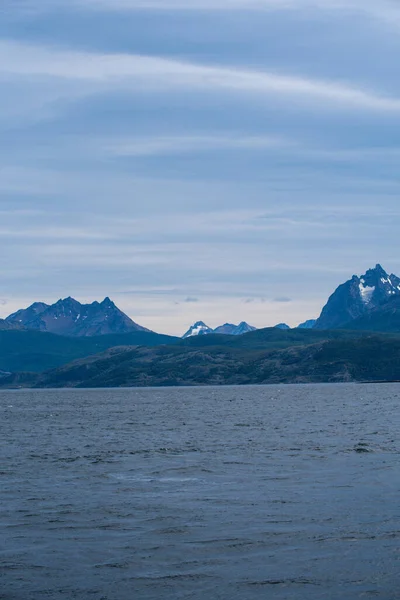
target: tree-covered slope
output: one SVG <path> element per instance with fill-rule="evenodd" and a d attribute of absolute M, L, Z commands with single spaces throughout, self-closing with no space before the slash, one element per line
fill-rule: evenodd
<path fill-rule="evenodd" d="M 240 336 L 236 336 L 212 334 L 204 336 L 193 337 L 180 341 L 179 345 L 192 348 L 204 348 L 214 346 L 258 350 L 273 348 L 285 348 L 298 345 L 309 345 L 317 342 L 335 339 L 351 339 L 355 337 L 359 337 L 366 334 L 360 331 L 354 332 L 350 330 L 328 330 L 296 329 L 284 330 L 273 327 L 253 331 Z"/>
<path fill-rule="evenodd" d="M 0 384 L 4 386 L 63 387 L 111 387 L 205 385 L 247 384 L 372 381 L 379 380 L 400 380 L 400 338 L 381 335 L 371 335 L 356 339 L 329 340 L 306 346 L 294 346 L 284 349 L 256 350 L 220 347 L 192 348 L 179 345 L 155 347 L 128 347 L 112 348 L 101 354 L 77 361 L 46 373 L 33 375 L 24 374 L 1 378 Z"/>
<path fill-rule="evenodd" d="M 0 371 L 32 371 L 39 372 L 63 365 L 76 359 L 89 356 L 103 351 L 111 347 L 124 345 L 128 346 L 137 345 L 155 346 L 155 345 L 176 343 L 178 338 L 140 331 L 123 334 L 115 334 L 84 338 L 73 338 L 45 332 L 26 330 L 5 329 L 0 331 Z"/>

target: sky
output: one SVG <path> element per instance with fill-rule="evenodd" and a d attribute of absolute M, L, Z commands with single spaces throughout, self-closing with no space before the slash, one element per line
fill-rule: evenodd
<path fill-rule="evenodd" d="M 244 320 L 259 328 L 285 322 L 292 326 L 317 315 L 338 284 L 380 262 L 388 271 L 400 274 L 399 230 L 400 220 L 400 81 L 398 70 L 400 51 L 400 3 L 394 0 L 121 0 L 0 0 L 0 318 L 35 301 L 51 302 L 70 295 L 84 303 L 109 296 L 137 322 L 160 333 L 181 334 L 197 319 L 212 326 Z"/>

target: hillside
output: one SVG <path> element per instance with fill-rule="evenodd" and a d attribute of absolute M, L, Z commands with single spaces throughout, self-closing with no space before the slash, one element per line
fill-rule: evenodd
<path fill-rule="evenodd" d="M 397 296 L 392 298 L 362 317 L 351 322 L 347 327 L 355 331 L 388 332 L 400 332 L 400 297 Z"/>
<path fill-rule="evenodd" d="M 271 328 L 251 332 L 241 336 L 221 335 L 214 334 L 189 338 L 185 340 L 169 336 L 144 331 L 139 331 L 123 334 L 116 334 L 87 337 L 71 337 L 57 335 L 52 333 L 28 330 L 17 330 L 14 325 L 8 325 L 12 329 L 0 330 L 0 371 L 17 372 L 42 372 L 68 363 L 76 359 L 87 357 L 117 346 L 154 346 L 175 344 L 185 348 L 207 348 L 211 347 L 234 348 L 245 350 L 265 350 L 271 348 L 285 348 L 297 345 L 305 345 L 329 339 L 349 339 L 363 334 L 345 331 L 282 330 Z"/>
<path fill-rule="evenodd" d="M 103 351 L 115 346 L 125 346 L 140 345 L 153 346 L 176 343 L 178 338 L 147 332 L 138 331 L 125 334 L 116 334 L 91 337 L 74 338 L 43 332 L 28 330 L 16 330 L 12 328 L 0 330 L 0 371 L 8 371 L 12 372 L 27 371 L 42 372 L 63 365 L 76 359 L 86 357 Z"/>
<path fill-rule="evenodd" d="M 7 321 L 3 319 L 0 319 L 0 331 L 9 330 L 18 330 L 22 329 L 22 326 L 18 324 L 14 323 L 10 323 Z"/>
<path fill-rule="evenodd" d="M 305 346 L 294 346 L 285 349 L 255 350 L 235 348 L 222 348 L 217 346 L 205 348 L 192 348 L 179 345 L 155 347 L 126 347 L 112 348 L 101 354 L 80 360 L 43 374 L 18 374 L 0 379 L 1 386 L 14 387 L 115 387 L 250 384 L 367 381 L 400 379 L 400 337 L 390 337 L 379 335 L 371 335 L 356 339 L 336 339 Z"/>
<path fill-rule="evenodd" d="M 217 346 L 235 348 L 258 350 L 264 350 L 270 348 L 285 348 L 300 345 L 309 345 L 318 342 L 334 339 L 350 339 L 368 334 L 359 331 L 355 332 L 347 330 L 324 330 L 302 329 L 294 329 L 286 330 L 273 327 L 253 331 L 240 336 L 220 335 L 214 334 L 188 338 L 179 342 L 179 345 L 194 348 Z"/>

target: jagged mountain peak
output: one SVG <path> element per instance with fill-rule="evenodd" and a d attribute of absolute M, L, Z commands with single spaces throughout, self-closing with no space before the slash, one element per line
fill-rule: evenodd
<path fill-rule="evenodd" d="M 70 296 L 68 297 L 63 299 L 59 299 L 53 306 L 54 308 L 58 307 L 56 308 L 79 309 L 82 305 L 82 304 Z"/>
<path fill-rule="evenodd" d="M 386 271 L 383 268 L 379 263 L 377 263 L 374 269 L 370 269 L 369 271 L 375 271 L 376 273 L 386 275 Z"/>
<path fill-rule="evenodd" d="M 193 324 L 185 334 L 184 333 L 183 339 L 199 335 L 219 334 L 222 335 L 232 335 L 236 336 L 245 334 L 250 332 L 256 330 L 256 328 L 243 321 L 238 325 L 230 323 L 226 323 L 213 329 L 208 326 L 202 321 L 198 321 Z"/>
<path fill-rule="evenodd" d="M 247 322 L 243 321 L 239 323 L 239 324 L 236 328 L 233 334 L 234 335 L 242 335 L 256 330 L 257 328 L 248 324 Z"/>
<path fill-rule="evenodd" d="M 65 335 L 78 337 L 100 335 L 115 333 L 126 333 L 134 331 L 148 331 L 147 329 L 134 322 L 107 297 L 100 303 L 96 301 L 90 304 L 82 304 L 70 296 L 56 302 L 52 305 L 41 303 L 36 303 L 27 309 L 23 309 L 8 317 L 7 321 L 11 323 L 17 322 L 29 329 L 44 331 Z M 39 308 L 34 309 L 35 305 Z"/>
<path fill-rule="evenodd" d="M 65 298 L 60 298 L 55 304 L 55 305 L 64 304 L 80 304 L 80 302 L 79 302 L 72 297 L 70 296 L 69 296 Z"/>
<path fill-rule="evenodd" d="M 287 330 L 290 330 L 291 328 L 290 326 L 285 323 L 280 323 L 274 326 L 275 329 Z"/>
<path fill-rule="evenodd" d="M 101 306 L 108 308 L 113 308 L 116 306 L 114 302 L 113 302 L 108 296 L 104 298 L 104 300 L 100 303 L 100 307 Z"/>
<path fill-rule="evenodd" d="M 226 323 L 214 329 L 213 333 L 219 334 L 232 335 L 238 336 L 255 330 L 256 328 L 250 325 L 244 321 L 242 321 L 238 325 L 230 323 Z"/>
<path fill-rule="evenodd" d="M 209 327 L 202 321 L 198 321 L 194 323 L 182 337 L 185 339 L 191 337 L 213 333 L 213 330 Z"/>
<path fill-rule="evenodd" d="M 381 265 L 377 264 L 374 268 L 368 269 L 364 275 L 359 276 L 355 275 L 349 280 L 338 287 L 329 299 L 314 327 L 318 329 L 325 329 L 338 328 L 346 325 L 352 321 L 360 318 L 389 300 L 400 295 L 400 279 L 395 275 L 388 275 Z"/>

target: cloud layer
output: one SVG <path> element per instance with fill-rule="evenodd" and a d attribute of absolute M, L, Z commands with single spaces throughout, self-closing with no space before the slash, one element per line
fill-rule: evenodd
<path fill-rule="evenodd" d="M 211 326 L 245 320 L 259 327 L 285 321 L 293 325 L 316 316 L 331 290 L 344 279 L 379 262 L 400 275 L 398 236 L 400 86 L 397 75 L 399 7 L 393 2 L 314 0 L 162 0 L 75 0 L 65 3 L 4 0 L 0 9 L 0 136 L 0 231 L 1 317 L 35 300 L 54 301 L 69 294 L 88 301 L 108 295 L 144 326 L 169 333 L 183 333 L 193 320 L 203 319 Z"/>
<path fill-rule="evenodd" d="M 215 92 L 226 90 L 245 93 L 259 97 L 263 95 L 277 95 L 289 98 L 292 102 L 296 97 L 358 109 L 400 112 L 400 98 L 387 96 L 380 93 L 333 81 L 286 75 L 260 70 L 247 70 L 237 67 L 220 67 L 193 63 L 165 58 L 128 54 L 110 54 L 67 52 L 54 49 L 0 41 L 0 72 L 5 76 L 29 78 L 43 78 L 64 79 L 108 86 L 120 86 L 129 89 L 132 93 L 145 90 L 169 92 L 190 89 L 209 90 Z"/>

